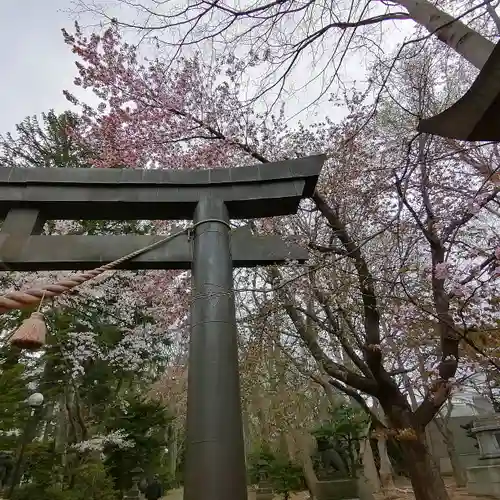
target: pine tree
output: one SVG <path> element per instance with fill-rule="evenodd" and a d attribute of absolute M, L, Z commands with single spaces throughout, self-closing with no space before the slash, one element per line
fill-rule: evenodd
<path fill-rule="evenodd" d="M 90 151 L 84 151 L 82 147 L 77 145 L 72 138 L 72 131 L 78 124 L 78 116 L 68 111 L 58 115 L 51 109 L 48 113 L 42 113 L 41 120 L 35 116 L 26 118 L 15 127 L 16 131 L 15 135 L 8 133 L 4 136 L 0 136 L 0 163 L 6 166 L 57 168 L 70 167 L 76 168 L 89 166 L 86 160 L 90 155 Z"/>
<path fill-rule="evenodd" d="M 15 449 L 18 441 L 18 434 L 23 427 L 28 416 L 28 411 L 24 402 L 29 394 L 27 385 L 29 381 L 26 376 L 25 367 L 19 360 L 20 353 L 17 349 L 5 346 L 0 351 L 0 450 L 7 451 L 11 451 Z"/>

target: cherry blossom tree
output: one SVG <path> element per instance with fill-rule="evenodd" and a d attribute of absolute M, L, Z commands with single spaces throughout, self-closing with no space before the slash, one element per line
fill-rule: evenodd
<path fill-rule="evenodd" d="M 339 125 L 327 119 L 313 126 L 293 129 L 285 124 L 285 108 L 277 115 L 260 114 L 241 106 L 239 77 L 245 66 L 237 59 L 218 58 L 208 66 L 198 55 L 169 66 L 159 60 L 141 60 L 136 48 L 123 42 L 115 26 L 101 35 L 86 36 L 77 28 L 74 34 L 65 33 L 65 39 L 78 58 L 79 76 L 74 84 L 93 91 L 101 103 L 93 109 L 67 92 L 67 98 L 81 109 L 82 122 L 72 133 L 75 141 L 94 153 L 91 163 L 98 168 L 201 168 L 234 166 L 326 152 L 329 159 L 312 203 L 306 203 L 298 216 L 283 221 L 267 220 L 252 224 L 256 232 L 272 231 L 309 245 L 313 256 L 307 268 L 294 265 L 260 270 L 240 276 L 236 288 L 251 308 L 239 318 L 246 331 L 261 332 L 271 324 L 275 340 L 289 358 L 302 360 L 299 366 L 317 377 L 318 383 L 334 387 L 366 407 L 366 395 L 378 400 L 389 422 L 376 421 L 380 430 L 400 441 L 417 500 L 447 499 L 445 488 L 425 446 L 425 428 L 452 392 L 459 363 L 461 341 L 468 342 L 470 330 L 497 320 L 490 303 L 498 285 L 498 220 L 494 212 L 499 188 L 484 175 L 484 168 L 494 171 L 496 149 L 480 149 L 413 135 L 415 119 L 428 109 L 427 95 L 439 102 L 439 83 L 432 81 L 429 65 L 433 55 L 428 53 L 417 69 L 398 65 L 398 107 L 391 106 L 393 95 L 381 94 L 382 107 L 375 115 L 365 103 L 367 96 L 354 91 L 345 98 L 349 116 Z M 405 376 L 412 375 L 421 359 L 429 376 L 421 382 L 422 397 L 415 407 L 410 404 Z M 164 290 L 172 289 L 171 277 L 156 278 Z M 166 320 L 175 325 L 181 319 L 172 312 Z"/>
<path fill-rule="evenodd" d="M 158 2 L 153 0 L 102 2 L 98 0 L 74 0 L 76 14 L 89 13 L 105 23 L 116 25 L 134 34 L 134 44 L 150 40 L 148 50 L 152 50 L 167 61 L 175 60 L 179 54 L 188 55 L 195 49 L 210 55 L 213 51 L 230 59 L 235 53 L 242 58 L 252 103 L 267 93 L 270 103 L 276 103 L 276 93 L 288 99 L 300 96 L 300 109 L 319 102 L 326 104 L 329 97 L 353 79 L 361 81 L 360 70 L 370 71 L 370 63 L 385 56 L 397 44 L 401 47 L 412 45 L 421 48 L 433 36 L 445 46 L 459 55 L 476 68 L 481 69 L 493 50 L 500 24 L 493 0 L 471 2 L 442 0 L 433 2 L 427 0 L 369 1 L 338 1 L 333 3 L 281 1 L 235 2 L 216 2 L 202 1 L 187 5 L 183 2 Z M 390 73 L 392 64 L 385 68 Z"/>

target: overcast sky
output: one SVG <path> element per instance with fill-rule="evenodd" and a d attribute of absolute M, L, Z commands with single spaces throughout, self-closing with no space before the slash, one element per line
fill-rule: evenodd
<path fill-rule="evenodd" d="M 72 0 L 0 0 L 0 65 L 2 69 L 0 83 L 0 102 L 2 103 L 0 117 L 0 134 L 15 130 L 15 125 L 28 115 L 38 115 L 53 108 L 59 113 L 71 107 L 62 94 L 63 89 L 78 90 L 71 85 L 76 72 L 75 57 L 64 43 L 61 33 L 61 27 L 72 31 L 74 15 L 70 11 L 75 9 Z M 302 107 L 299 102 L 295 103 L 289 102 L 288 110 L 294 112 L 299 111 Z M 352 70 L 356 73 L 357 65 L 353 65 Z M 119 9 L 120 15 L 124 15 L 123 9 Z M 86 94 L 87 101 L 90 96 Z"/>
<path fill-rule="evenodd" d="M 70 8 L 70 0 L 0 0 L 0 79 L 0 134 L 13 130 L 15 124 L 28 115 L 39 114 L 52 108 L 62 111 L 69 107 L 62 93 L 63 89 L 70 88 L 76 71 L 73 55 L 62 39 L 61 28 L 65 27 L 71 30 L 72 22 L 69 14 L 60 11 Z"/>
<path fill-rule="evenodd" d="M 0 76 L 0 100 L 1 104 L 0 123 L 0 134 L 15 130 L 15 125 L 28 115 L 38 115 L 53 108 L 58 112 L 71 108 L 61 92 L 65 89 L 76 91 L 72 84 L 77 69 L 74 65 L 75 57 L 64 43 L 61 33 L 61 28 L 73 29 L 73 16 L 70 12 L 74 6 L 72 0 L 0 0 Z M 354 57 L 351 53 L 348 68 L 349 78 L 360 80 L 364 79 L 363 58 Z M 287 111 L 292 114 L 304 109 L 300 99 L 296 102 L 288 100 Z M 398 30 L 390 34 L 393 43 L 402 36 L 401 30 L 405 25 L 398 24 Z M 322 110 L 325 114 L 339 114 L 331 105 Z M 307 81 L 311 69 L 305 68 L 303 72 Z M 118 10 L 120 16 L 124 15 L 123 7 Z M 90 97 L 87 93 L 85 97 L 88 103 Z M 307 121 L 307 116 L 300 116 Z M 97 19 L 92 18 L 93 25 Z"/>

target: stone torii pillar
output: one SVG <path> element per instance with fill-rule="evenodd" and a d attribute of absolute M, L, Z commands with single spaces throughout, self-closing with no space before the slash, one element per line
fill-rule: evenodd
<path fill-rule="evenodd" d="M 299 159 L 248 167 L 192 171 L 99 169 L 46 169 L 0 168 L 0 215 L 4 220 L 0 234 L 0 258 L 6 269 L 22 271 L 76 269 L 91 269 L 112 261 L 161 239 L 157 237 L 132 235 L 104 236 L 45 236 L 40 234 L 45 220 L 139 220 L 195 220 L 192 241 L 185 234 L 121 265 L 121 269 L 192 269 L 191 330 L 189 352 L 186 463 L 184 500 L 247 500 L 247 490 L 239 378 L 237 333 L 232 272 L 233 266 L 249 267 L 279 263 L 288 260 L 306 261 L 308 251 L 274 236 L 257 237 L 247 229 L 230 231 L 229 220 L 270 217 L 295 213 L 302 198 L 312 196 L 325 157 L 321 155 Z"/>

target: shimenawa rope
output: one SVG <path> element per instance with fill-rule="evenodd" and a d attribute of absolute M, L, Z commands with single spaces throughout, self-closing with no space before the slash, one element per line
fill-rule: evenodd
<path fill-rule="evenodd" d="M 74 275 L 53 284 L 44 285 L 37 288 L 32 288 L 22 291 L 15 291 L 9 292 L 0 297 L 0 315 L 11 310 L 20 309 L 27 307 L 39 305 L 44 299 L 59 296 L 90 280 L 94 279 L 105 272 L 111 270 L 122 263 L 138 256 L 148 251 L 172 240 L 182 234 L 186 234 L 190 235 L 198 226 L 205 223 L 216 222 L 224 224 L 230 229 L 230 225 L 225 221 L 217 219 L 206 219 L 193 224 L 188 228 L 181 230 L 147 246 L 137 250 L 114 261 L 100 267 Z"/>

